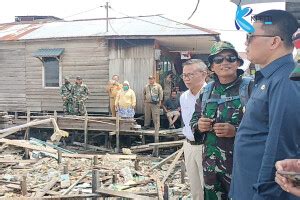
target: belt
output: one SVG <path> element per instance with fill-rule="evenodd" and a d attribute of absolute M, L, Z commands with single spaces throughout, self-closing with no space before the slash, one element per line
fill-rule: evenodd
<path fill-rule="evenodd" d="M 202 145 L 203 143 L 196 141 L 191 141 L 188 139 L 186 139 L 188 143 L 190 143 L 192 145 Z"/>

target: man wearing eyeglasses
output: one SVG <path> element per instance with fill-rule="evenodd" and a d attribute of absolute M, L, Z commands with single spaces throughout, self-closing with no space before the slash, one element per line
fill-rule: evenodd
<path fill-rule="evenodd" d="M 299 25 L 296 19 L 290 13 L 280 10 L 268 10 L 255 16 L 257 20 L 253 25 L 255 29 L 254 33 L 247 36 L 246 47 L 247 57 L 252 63 L 260 65 L 261 70 L 255 73 L 254 87 L 246 108 L 246 111 L 237 133 L 234 149 L 233 172 L 233 177 L 231 185 L 230 194 L 233 200 L 290 200 L 299 198 L 282 190 L 275 181 L 275 162 L 287 158 L 292 159 L 300 157 L 300 119 L 299 115 L 300 111 L 300 83 L 289 80 L 289 75 L 295 66 L 292 55 L 293 50 L 292 35 L 297 29 Z M 271 19 L 271 23 L 266 23 L 263 19 L 267 16 Z"/>
<path fill-rule="evenodd" d="M 209 62 L 209 69 L 214 72 L 213 82 L 208 83 L 196 103 L 194 113 L 190 124 L 195 137 L 200 137 L 204 144 L 203 158 L 202 162 L 204 179 L 204 199 L 209 200 L 220 200 L 227 199 L 231 180 L 233 153 L 233 146 L 237 128 L 239 125 L 243 115 L 243 105 L 240 97 L 241 87 L 248 93 L 250 80 L 243 88 L 244 80 L 242 76 L 243 70 L 237 68 L 243 64 L 243 60 L 239 57 L 237 52 L 231 43 L 225 41 L 221 41 L 215 43 L 212 47 L 208 58 Z"/>
<path fill-rule="evenodd" d="M 200 94 L 201 89 L 206 85 L 205 80 L 207 73 L 207 67 L 204 62 L 198 59 L 192 59 L 183 63 L 183 73 L 181 76 L 188 90 L 183 93 L 180 98 L 181 113 L 184 125 L 183 132 L 186 138 L 186 140 L 183 145 L 186 169 L 190 184 L 192 197 L 193 200 L 203 200 L 203 192 L 202 187 L 203 183 L 202 166 L 202 145 L 198 139 L 197 141 L 193 134 L 189 123 L 192 117 L 192 115 L 195 109 L 195 103 Z"/>

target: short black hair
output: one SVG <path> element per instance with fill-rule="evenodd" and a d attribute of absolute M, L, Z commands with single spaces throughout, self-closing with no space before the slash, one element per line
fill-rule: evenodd
<path fill-rule="evenodd" d="M 256 15 L 253 17 L 259 21 L 263 22 L 263 27 L 262 25 L 263 30 L 265 30 L 267 34 L 271 34 L 275 36 L 279 36 L 281 37 L 286 48 L 291 49 L 289 48 L 293 48 L 292 35 L 296 32 L 299 27 L 299 24 L 296 18 L 290 13 L 286 11 L 282 10 L 267 10 Z M 271 24 L 268 24 L 264 22 L 265 17 L 266 18 L 270 20 L 271 20 Z"/>

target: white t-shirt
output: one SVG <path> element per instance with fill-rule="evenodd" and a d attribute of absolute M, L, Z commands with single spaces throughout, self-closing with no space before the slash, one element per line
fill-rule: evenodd
<path fill-rule="evenodd" d="M 190 90 L 185 91 L 180 97 L 180 102 L 182 117 L 184 125 L 183 129 L 183 133 L 188 140 L 193 141 L 195 140 L 191 128 L 189 124 L 192 118 L 192 116 L 195 110 L 195 105 L 196 101 L 199 97 L 200 93 L 202 90 L 202 89 L 195 95 L 193 95 Z M 207 84 L 205 82 L 202 88 Z"/>

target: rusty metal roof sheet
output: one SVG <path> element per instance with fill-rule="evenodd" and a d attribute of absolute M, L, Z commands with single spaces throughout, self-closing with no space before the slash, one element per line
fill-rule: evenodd
<path fill-rule="evenodd" d="M 108 36 L 164 36 L 187 35 L 217 35 L 218 33 L 192 25 L 180 23 L 161 16 L 146 16 L 142 17 L 133 17 L 109 19 L 109 23 L 108 32 L 106 32 L 106 19 L 85 20 L 71 21 L 61 21 L 47 22 L 32 24 L 0 24 L 0 40 L 21 40 L 34 39 L 55 38 L 78 37 L 101 36 L 107 37 Z"/>

